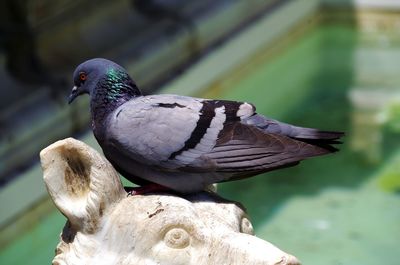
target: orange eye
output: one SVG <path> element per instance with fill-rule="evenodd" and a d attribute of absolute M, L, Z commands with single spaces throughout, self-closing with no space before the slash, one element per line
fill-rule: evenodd
<path fill-rule="evenodd" d="M 87 77 L 86 74 L 87 73 L 83 73 L 83 72 L 79 74 L 79 78 L 81 81 L 85 81 Z"/>

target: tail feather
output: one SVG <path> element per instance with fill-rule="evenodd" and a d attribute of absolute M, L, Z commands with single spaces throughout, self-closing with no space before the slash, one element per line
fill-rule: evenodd
<path fill-rule="evenodd" d="M 332 131 L 325 131 L 317 129 L 294 126 L 286 123 L 280 122 L 276 120 L 270 119 L 260 114 L 256 114 L 248 118 L 245 122 L 248 124 L 254 125 L 264 131 L 268 133 L 273 133 L 278 134 L 285 135 L 289 137 L 306 143 L 320 147 L 330 152 L 335 152 L 339 150 L 331 145 L 341 144 L 340 138 L 344 136 L 344 132 Z"/>
<path fill-rule="evenodd" d="M 324 131 L 312 128 L 306 128 L 302 127 L 292 126 L 292 133 L 288 136 L 298 139 L 321 139 L 334 141 L 339 139 L 344 136 L 344 132 L 332 131 Z"/>
<path fill-rule="evenodd" d="M 325 149 L 331 152 L 335 152 L 339 150 L 339 149 L 331 145 L 342 144 L 340 138 L 344 136 L 344 132 L 332 131 L 322 131 L 317 129 L 297 127 L 293 126 L 294 135 L 290 135 L 290 137 L 300 141 L 320 147 Z"/>
<path fill-rule="evenodd" d="M 339 144 L 343 143 L 342 142 L 338 141 L 332 141 L 324 139 L 309 139 L 299 138 L 295 138 L 295 139 L 312 145 L 320 147 L 329 151 L 330 152 L 335 152 L 339 150 L 339 149 L 332 145 Z"/>

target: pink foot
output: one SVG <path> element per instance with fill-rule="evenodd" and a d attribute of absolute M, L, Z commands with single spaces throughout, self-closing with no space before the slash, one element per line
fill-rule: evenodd
<path fill-rule="evenodd" d="M 155 183 L 151 183 L 143 186 L 137 187 L 132 187 L 124 188 L 128 191 L 128 195 L 126 196 L 143 195 L 149 193 L 163 192 L 167 191 L 171 192 L 172 191 L 171 189 L 161 185 Z"/>

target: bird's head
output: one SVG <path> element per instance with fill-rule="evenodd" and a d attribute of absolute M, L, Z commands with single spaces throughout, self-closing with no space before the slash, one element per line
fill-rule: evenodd
<path fill-rule="evenodd" d="M 97 88 L 98 88 L 100 83 L 105 83 L 101 86 L 108 90 L 107 93 L 119 93 L 140 94 L 140 92 L 133 81 L 129 76 L 124 68 L 117 64 L 109 60 L 100 58 L 94 58 L 86 61 L 80 64 L 75 70 L 73 74 L 73 79 L 74 85 L 68 100 L 69 105 L 74 99 L 83 94 L 88 94 L 92 96 Z M 117 89 L 122 88 L 124 89 Z"/>

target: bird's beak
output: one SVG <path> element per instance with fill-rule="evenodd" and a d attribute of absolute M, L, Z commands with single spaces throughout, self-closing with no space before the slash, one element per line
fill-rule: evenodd
<path fill-rule="evenodd" d="M 76 97 L 79 96 L 78 89 L 77 85 L 76 87 L 75 85 L 72 89 L 71 93 L 68 99 L 68 104 L 71 104 Z"/>

